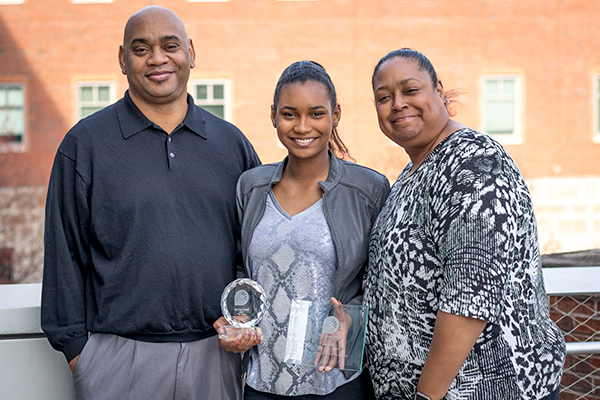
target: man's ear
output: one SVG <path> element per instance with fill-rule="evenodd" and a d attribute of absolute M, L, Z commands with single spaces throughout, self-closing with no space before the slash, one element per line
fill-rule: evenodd
<path fill-rule="evenodd" d="M 127 74 L 126 65 L 126 56 L 125 51 L 123 47 L 123 45 L 122 44 L 119 48 L 118 56 L 119 60 L 119 64 L 122 72 L 125 76 Z"/>
<path fill-rule="evenodd" d="M 189 39 L 189 43 L 188 48 L 189 46 L 190 60 L 190 68 L 192 68 L 192 70 L 195 66 L 195 61 L 196 55 L 192 40 L 193 39 Z"/>

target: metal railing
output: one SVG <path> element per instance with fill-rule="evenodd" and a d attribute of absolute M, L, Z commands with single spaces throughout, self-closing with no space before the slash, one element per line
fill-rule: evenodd
<path fill-rule="evenodd" d="M 567 357 L 561 385 L 561 398 L 567 398 L 575 400 L 595 400 L 600 398 L 600 356 L 600 267 L 593 266 L 589 267 L 572 267 L 544 268 L 544 278 L 547 292 L 550 297 L 551 316 L 563 332 L 567 343 Z"/>

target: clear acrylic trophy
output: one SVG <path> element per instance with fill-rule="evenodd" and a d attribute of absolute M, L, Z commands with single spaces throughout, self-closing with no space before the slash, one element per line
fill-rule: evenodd
<path fill-rule="evenodd" d="M 361 305 L 331 305 L 330 303 L 293 300 L 291 305 L 287 337 L 284 358 L 284 362 L 315 367 L 329 365 L 342 370 L 357 371 L 362 370 L 368 307 Z"/>
<path fill-rule="evenodd" d="M 221 307 L 223 316 L 231 325 L 224 327 L 224 334 L 218 336 L 221 339 L 231 341 L 235 340 L 238 335 L 248 330 L 255 330 L 258 337 L 263 338 L 262 330 L 256 326 L 265 313 L 266 307 L 266 299 L 263 288 L 255 281 L 247 278 L 241 278 L 230 283 L 224 290 L 221 297 Z"/>

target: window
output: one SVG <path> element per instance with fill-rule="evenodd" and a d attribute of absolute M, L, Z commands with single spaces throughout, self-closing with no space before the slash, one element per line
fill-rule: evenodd
<path fill-rule="evenodd" d="M 19 144 L 24 144 L 25 124 L 24 99 L 24 88 L 22 84 L 0 84 L 0 144 L 10 143 Z"/>
<path fill-rule="evenodd" d="M 504 144 L 518 144 L 522 142 L 521 129 L 521 121 L 520 78 L 517 76 L 506 76 L 487 76 L 483 77 L 482 90 L 482 95 L 483 103 L 482 107 L 483 113 L 482 118 L 483 126 L 482 130 Z"/>
<path fill-rule="evenodd" d="M 104 4 L 113 3 L 113 0 L 72 0 L 73 4 Z"/>
<path fill-rule="evenodd" d="M 594 128 L 593 141 L 600 144 L 600 74 L 596 74 L 594 78 L 594 120 Z"/>
<path fill-rule="evenodd" d="M 79 82 L 77 86 L 77 101 L 78 119 L 84 118 L 100 110 L 113 103 L 115 99 L 115 85 L 111 82 Z"/>
<path fill-rule="evenodd" d="M 231 105 L 230 84 L 228 80 L 218 79 L 208 79 L 206 80 L 196 80 L 192 81 L 192 88 L 191 93 L 196 104 L 213 114 L 228 121 L 231 121 Z"/>

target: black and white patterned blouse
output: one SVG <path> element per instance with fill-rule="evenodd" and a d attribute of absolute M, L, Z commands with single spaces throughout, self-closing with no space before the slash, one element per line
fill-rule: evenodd
<path fill-rule="evenodd" d="M 548 301 L 544 288 L 535 220 L 530 195 L 520 171 L 505 149 L 488 136 L 469 129 L 464 129 L 454 133 L 440 143 L 413 174 L 409 174 L 411 163 L 406 167 L 394 185 L 372 231 L 370 242 L 370 257 L 365 302 L 370 308 L 367 338 L 367 355 L 378 399 L 409 399 L 413 396 L 430 347 L 437 311 L 486 320 L 488 324 L 449 389 L 445 399 L 511 400 L 538 399 L 552 392 L 559 385 L 565 353 L 564 337 L 549 316 Z"/>

